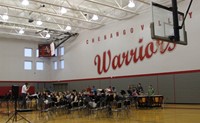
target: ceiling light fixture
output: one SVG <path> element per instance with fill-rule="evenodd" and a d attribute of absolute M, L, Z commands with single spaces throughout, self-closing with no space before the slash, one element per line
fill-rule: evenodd
<path fill-rule="evenodd" d="M 70 31 L 72 29 L 71 26 L 68 25 L 66 28 L 67 31 Z"/>
<path fill-rule="evenodd" d="M 45 37 L 46 38 L 50 38 L 51 36 L 48 32 Z"/>
<path fill-rule="evenodd" d="M 20 34 L 24 34 L 24 30 L 22 29 L 20 29 L 18 33 Z"/>
<path fill-rule="evenodd" d="M 40 20 L 39 20 L 35 23 L 40 26 L 40 24 L 41 26 L 43 22 Z"/>
<path fill-rule="evenodd" d="M 22 3 L 22 5 L 26 6 L 29 5 L 29 1 L 27 0 L 23 0 Z"/>
<path fill-rule="evenodd" d="M 133 0 L 129 0 L 128 8 L 129 7 L 130 8 L 134 8 L 135 6 L 135 4 Z"/>
<path fill-rule="evenodd" d="M 98 20 L 98 16 L 94 14 L 92 18 L 92 20 Z"/>
<path fill-rule="evenodd" d="M 62 7 L 60 11 L 62 15 L 63 14 L 67 12 L 67 9 L 63 7 Z"/>
<path fill-rule="evenodd" d="M 2 19 L 5 21 L 7 21 L 9 18 L 7 14 L 3 14 L 5 15 L 2 15 Z"/>

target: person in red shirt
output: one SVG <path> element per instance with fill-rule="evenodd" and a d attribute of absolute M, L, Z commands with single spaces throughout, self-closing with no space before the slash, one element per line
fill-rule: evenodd
<path fill-rule="evenodd" d="M 90 86 L 87 86 L 89 87 L 85 90 L 89 93 L 91 93 L 92 90 Z"/>

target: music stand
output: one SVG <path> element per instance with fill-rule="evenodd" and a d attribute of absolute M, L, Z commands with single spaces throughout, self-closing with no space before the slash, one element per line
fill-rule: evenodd
<path fill-rule="evenodd" d="M 7 123 L 11 120 L 13 121 L 11 122 L 15 122 L 19 121 L 17 120 L 17 116 L 20 116 L 22 118 L 18 120 L 20 120 L 22 119 L 28 122 L 28 123 L 32 123 L 24 117 L 18 113 L 17 106 L 17 102 L 19 90 L 19 86 L 12 86 L 12 92 L 14 96 L 13 96 L 15 103 L 14 107 L 15 109 L 14 113 L 10 116 L 6 122 Z"/>
<path fill-rule="evenodd" d="M 2 100 L 4 102 L 6 102 L 6 110 L 1 112 L 3 114 L 5 114 L 9 116 L 11 112 L 10 113 L 9 101 L 10 103 L 10 98 L 11 96 L 9 94 L 9 90 L 5 95 Z"/>
<path fill-rule="evenodd" d="M 7 106 L 7 112 L 8 116 L 9 116 L 11 112 L 10 111 L 9 103 L 11 99 L 10 89 L 6 95 L 5 94 L 5 99 Z"/>

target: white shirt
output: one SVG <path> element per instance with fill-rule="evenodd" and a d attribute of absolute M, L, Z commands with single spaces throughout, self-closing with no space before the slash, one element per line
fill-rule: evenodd
<path fill-rule="evenodd" d="M 23 85 L 22 88 L 21 93 L 25 93 L 26 94 L 28 90 L 28 89 L 26 85 Z"/>

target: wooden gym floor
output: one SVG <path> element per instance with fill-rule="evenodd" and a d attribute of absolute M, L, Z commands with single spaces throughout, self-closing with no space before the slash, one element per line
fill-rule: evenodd
<path fill-rule="evenodd" d="M 165 104 L 163 109 L 159 108 L 145 109 L 137 109 L 133 107 L 127 112 L 123 111 L 118 113 L 118 115 L 115 111 L 112 116 L 108 116 L 103 112 L 94 112 L 93 114 L 87 115 L 86 116 L 85 112 L 77 111 L 72 112 L 68 115 L 65 110 L 56 111 L 50 112 L 45 112 L 41 113 L 40 111 L 24 112 L 20 112 L 19 114 L 23 116 L 27 119 L 32 123 L 199 123 L 200 121 L 200 105 L 195 105 L 169 104 Z M 9 116 L 8 114 L 3 114 L 5 113 L 5 107 L 1 107 L 0 110 L 1 111 L 0 115 L 0 123 L 5 123 L 7 120 L 12 114 L 12 112 Z M 25 120 L 19 120 L 21 121 L 17 121 L 17 123 L 26 123 Z M 11 121 L 8 123 L 12 123 L 12 119 Z M 3 113 L 2 111 L 3 109 L 4 111 Z"/>

